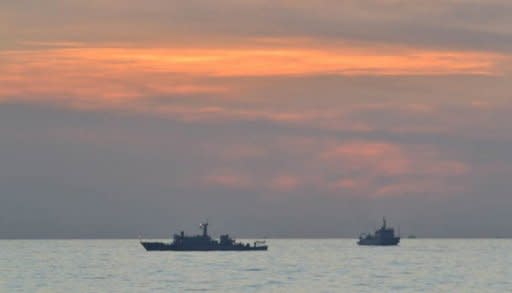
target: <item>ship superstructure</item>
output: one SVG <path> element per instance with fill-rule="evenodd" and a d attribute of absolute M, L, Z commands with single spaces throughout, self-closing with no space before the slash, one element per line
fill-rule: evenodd
<path fill-rule="evenodd" d="M 386 220 L 387 219 L 383 218 L 383 222 L 381 228 L 377 229 L 373 234 L 364 234 L 360 235 L 358 243 L 360 245 L 368 245 L 389 246 L 396 245 L 400 242 L 400 237 L 395 235 L 395 232 L 393 228 L 388 228 L 386 225 Z"/>

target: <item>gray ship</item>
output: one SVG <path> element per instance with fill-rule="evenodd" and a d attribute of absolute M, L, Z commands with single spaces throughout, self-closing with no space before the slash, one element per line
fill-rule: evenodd
<path fill-rule="evenodd" d="M 169 243 L 159 242 L 149 242 L 141 241 L 141 245 L 148 251 L 266 251 L 268 248 L 264 241 L 255 241 L 253 244 L 237 242 L 226 234 L 225 235 L 221 235 L 219 240 L 215 240 L 208 235 L 208 223 L 203 223 L 199 226 L 202 228 L 202 235 L 186 236 L 183 230 L 178 234 L 174 234 L 173 242 Z"/>
<path fill-rule="evenodd" d="M 388 228 L 386 225 L 386 221 L 383 217 L 383 223 L 380 229 L 376 230 L 374 234 L 362 234 L 359 238 L 358 245 L 363 245 L 386 246 L 393 246 L 398 244 L 400 240 L 400 236 L 395 236 L 393 228 Z"/>

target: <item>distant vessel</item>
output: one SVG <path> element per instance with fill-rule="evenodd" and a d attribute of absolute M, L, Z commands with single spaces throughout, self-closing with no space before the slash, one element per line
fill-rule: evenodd
<path fill-rule="evenodd" d="M 400 242 L 400 237 L 395 236 L 393 228 L 386 227 L 386 221 L 383 217 L 383 223 L 380 229 L 376 230 L 374 234 L 362 234 L 359 238 L 358 245 L 368 245 L 385 246 L 389 246 L 396 245 Z"/>
<path fill-rule="evenodd" d="M 219 240 L 212 239 L 207 233 L 208 223 L 203 223 L 199 226 L 202 228 L 202 235 L 186 236 L 183 230 L 178 234 L 174 234 L 173 241 L 172 243 L 157 242 L 147 242 L 141 241 L 142 246 L 148 251 L 264 251 L 268 249 L 268 245 L 265 245 L 265 241 L 255 241 L 252 246 L 248 243 L 243 243 L 237 242 L 226 234 L 225 235 L 221 235 Z"/>

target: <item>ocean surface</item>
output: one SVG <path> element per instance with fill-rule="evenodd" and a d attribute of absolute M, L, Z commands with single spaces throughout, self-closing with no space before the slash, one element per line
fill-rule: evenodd
<path fill-rule="evenodd" d="M 300 239 L 268 239 L 268 252 L 146 252 L 137 240 L 0 240 L 0 292 L 176 292 L 199 291 L 222 292 L 512 292 L 512 239 L 403 239 L 399 247 L 358 247 L 353 239 L 304 240 Z"/>

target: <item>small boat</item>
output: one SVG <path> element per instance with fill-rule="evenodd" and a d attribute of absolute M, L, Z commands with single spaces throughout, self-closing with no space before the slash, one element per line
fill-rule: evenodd
<path fill-rule="evenodd" d="M 383 217 L 383 223 L 380 229 L 376 230 L 374 234 L 362 234 L 359 238 L 358 245 L 363 245 L 386 246 L 393 246 L 398 244 L 400 240 L 400 236 L 395 236 L 393 228 L 388 228 L 386 225 L 386 221 Z"/>
<path fill-rule="evenodd" d="M 202 235 L 186 236 L 183 230 L 178 234 L 174 234 L 172 243 L 140 241 L 141 245 L 148 251 L 266 251 L 268 248 L 264 241 L 255 241 L 253 244 L 237 242 L 227 234 L 221 235 L 219 240 L 217 240 L 212 238 L 207 234 L 208 222 L 200 224 L 200 228 L 202 228 Z"/>

